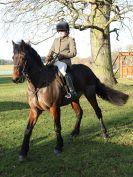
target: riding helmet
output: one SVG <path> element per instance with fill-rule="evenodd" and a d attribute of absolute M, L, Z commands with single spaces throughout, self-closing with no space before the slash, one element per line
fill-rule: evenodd
<path fill-rule="evenodd" d="M 69 24 L 66 22 L 63 21 L 59 22 L 56 26 L 56 28 L 57 32 L 62 31 L 67 31 L 69 34 Z"/>

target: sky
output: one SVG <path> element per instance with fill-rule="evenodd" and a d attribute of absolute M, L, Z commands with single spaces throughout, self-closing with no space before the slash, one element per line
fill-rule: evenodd
<path fill-rule="evenodd" d="M 15 31 L 15 33 L 10 33 L 5 31 L 1 33 L 0 38 L 0 59 L 12 59 L 13 52 L 12 49 L 12 40 L 15 42 L 17 42 L 21 40 L 22 39 L 27 42 L 28 40 L 28 36 L 25 37 L 25 32 L 23 31 L 17 30 L 19 31 Z M 91 56 L 90 40 L 89 35 L 90 37 L 90 31 L 88 30 L 83 31 L 75 30 L 71 30 L 70 35 L 71 36 L 75 38 L 77 49 L 77 56 L 81 58 L 85 58 Z M 111 33 L 111 47 L 112 51 L 118 51 L 116 50 L 126 51 L 127 46 L 129 45 L 133 45 L 133 36 L 131 35 L 131 31 L 133 35 L 133 31 L 132 31 L 121 29 L 120 28 L 119 41 L 116 40 L 116 35 L 115 33 Z M 57 35 L 52 38 L 40 44 L 31 46 L 37 51 L 40 56 L 45 56 L 47 55 L 50 48 L 55 37 L 57 37 Z M 133 30 L 133 23 L 131 29 Z M 0 31 L 2 31 L 1 29 L 0 27 Z"/>
<path fill-rule="evenodd" d="M 83 32 L 81 32 L 77 30 L 72 30 L 70 34 L 71 37 L 75 38 L 77 48 L 77 52 L 78 50 L 77 56 L 82 57 L 86 57 L 90 56 L 91 52 L 90 51 L 89 30 L 87 30 Z M 19 32 L 16 35 L 12 34 L 13 35 L 8 37 L 4 34 L 0 39 L 0 58 L 3 59 L 11 59 L 12 57 L 13 52 L 12 51 L 12 40 L 17 43 L 18 42 L 23 39 L 26 43 L 28 41 L 28 37 L 23 37 L 25 36 L 21 33 L 20 35 Z M 58 37 L 57 33 L 54 37 L 48 40 L 37 45 L 32 45 L 33 48 L 37 51 L 40 56 L 46 56 L 48 54 L 49 50 L 50 49 L 55 37 Z"/>

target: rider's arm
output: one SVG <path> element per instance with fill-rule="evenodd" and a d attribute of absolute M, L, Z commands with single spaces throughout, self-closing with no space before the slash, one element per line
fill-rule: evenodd
<path fill-rule="evenodd" d="M 70 53 L 69 51 L 67 55 L 68 57 L 69 58 L 75 57 L 77 53 L 75 39 L 73 38 L 69 38 L 70 40 L 70 46 L 69 44 Z"/>

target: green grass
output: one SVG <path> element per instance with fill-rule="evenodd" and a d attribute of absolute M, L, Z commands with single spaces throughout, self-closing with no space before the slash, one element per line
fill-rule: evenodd
<path fill-rule="evenodd" d="M 54 154 L 55 138 L 53 123 L 49 113 L 45 112 L 41 115 L 35 127 L 32 135 L 28 157 L 27 161 L 20 163 L 18 160 L 18 154 L 22 141 L 24 131 L 27 123 L 28 111 L 29 108 L 27 103 L 26 92 L 27 88 L 26 83 L 17 85 L 12 83 L 10 76 L 0 76 L 0 177 L 132 177 L 133 175 L 133 111 L 132 107 L 133 103 L 133 81 L 129 80 L 120 80 L 120 84 L 114 87 L 130 95 L 130 98 L 127 104 L 122 107 L 118 107 L 110 104 L 98 98 L 99 105 L 102 110 L 106 126 L 110 135 L 110 139 L 106 142 L 101 138 L 99 128 L 99 123 L 93 110 L 84 97 L 81 98 L 81 103 L 84 113 L 81 125 L 81 131 L 80 136 L 76 138 L 73 142 L 69 143 L 69 135 L 74 127 L 75 119 L 75 115 L 70 106 L 62 107 L 62 114 L 61 118 L 62 124 L 62 135 L 64 139 L 64 151 L 58 156 Z"/>

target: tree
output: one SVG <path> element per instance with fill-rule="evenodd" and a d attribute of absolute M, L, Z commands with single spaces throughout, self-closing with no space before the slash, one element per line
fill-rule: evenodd
<path fill-rule="evenodd" d="M 69 22 L 70 26 L 75 29 L 84 30 L 90 28 L 91 30 L 91 37 L 90 35 L 91 43 L 91 47 L 93 62 L 93 67 L 94 71 L 99 78 L 104 82 L 112 84 L 116 82 L 116 81 L 113 75 L 112 63 L 111 58 L 110 35 L 111 32 L 115 32 L 118 39 L 119 33 L 119 28 L 110 29 L 110 25 L 114 22 L 120 22 L 120 27 L 124 26 L 124 19 L 129 18 L 130 12 L 133 12 L 133 6 L 132 1 L 128 0 L 67 0 L 33 0 L 35 1 L 30 0 L 26 1 L 22 0 L 6 0 L 0 3 L 5 5 L 5 9 L 4 11 L 3 18 L 6 23 L 9 22 L 9 24 L 13 23 L 18 24 L 18 23 L 25 27 L 26 32 L 32 32 L 32 42 L 37 43 L 41 42 L 54 35 L 55 33 L 53 27 L 59 20 L 64 19 Z M 47 37 L 44 37 L 46 33 L 51 35 Z"/>

